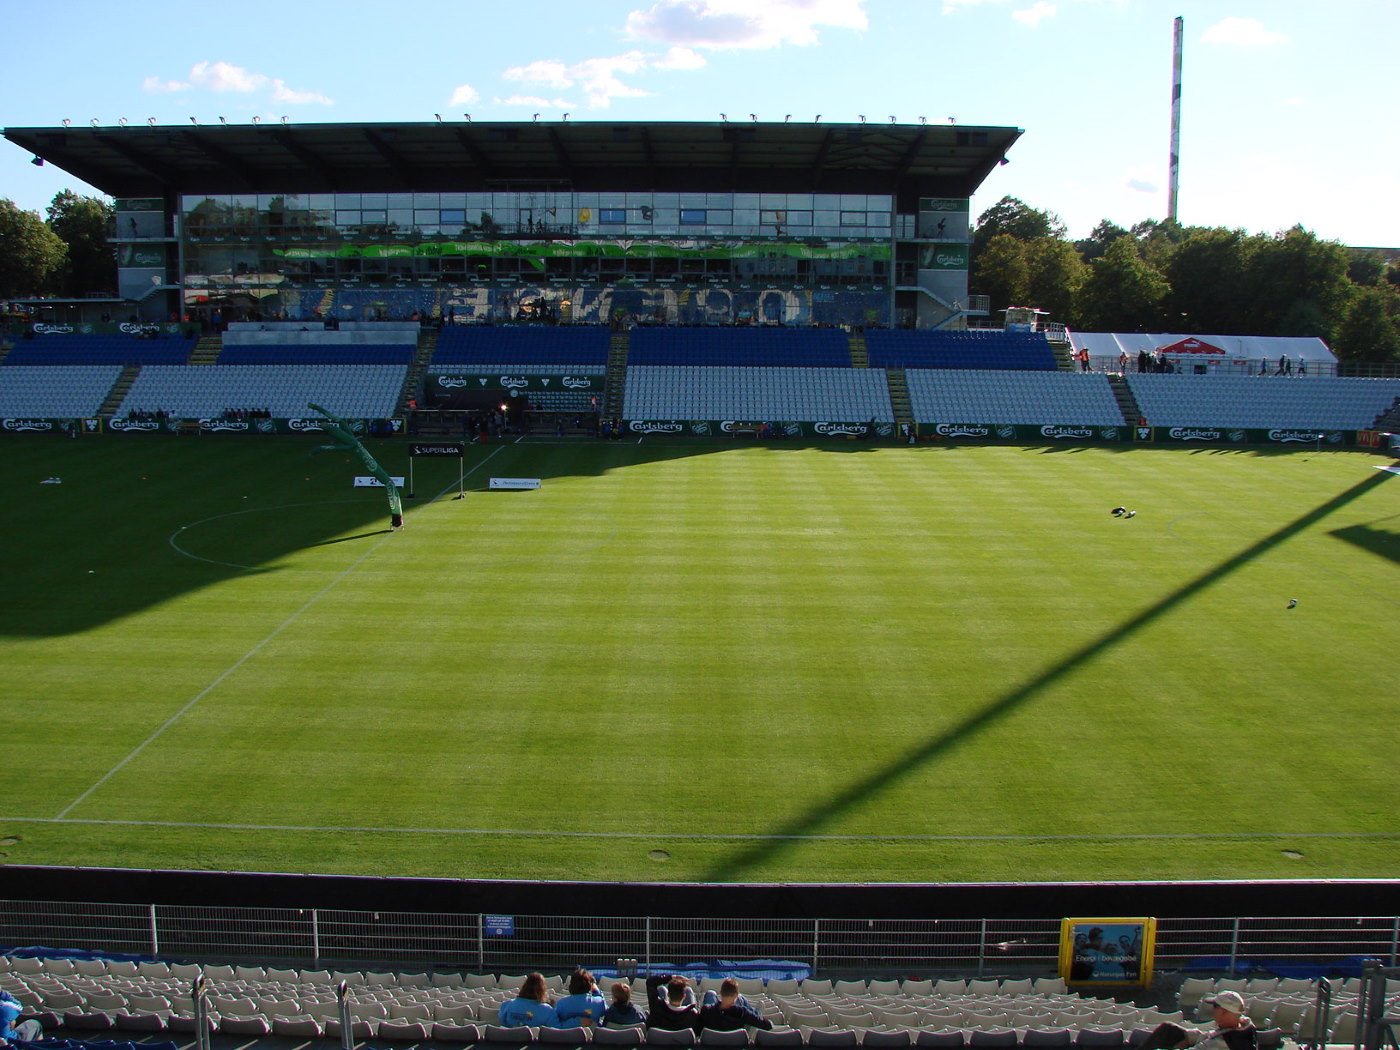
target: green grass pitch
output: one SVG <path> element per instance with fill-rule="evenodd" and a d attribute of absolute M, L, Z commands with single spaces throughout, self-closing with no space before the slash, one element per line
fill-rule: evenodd
<path fill-rule="evenodd" d="M 416 459 L 406 529 L 390 534 L 383 492 L 350 487 L 360 468 L 339 452 L 315 452 L 318 438 L 112 436 L 103 438 L 9 437 L 2 446 L 9 497 L 0 513 L 0 732 L 0 849 L 15 863 L 505 878 L 864 882 L 1393 876 L 1400 856 L 1400 728 L 1394 640 L 1400 604 L 1400 482 L 1375 455 L 1337 451 L 774 444 L 656 438 L 610 443 L 537 440 L 469 448 L 462 500 L 456 459 Z M 491 475 L 544 479 L 537 492 L 483 492 Z M 408 471 L 403 443 L 370 443 L 392 474 Z"/>

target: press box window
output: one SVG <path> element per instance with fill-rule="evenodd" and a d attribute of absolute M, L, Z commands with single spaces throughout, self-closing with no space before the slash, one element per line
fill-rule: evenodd
<path fill-rule="evenodd" d="M 841 225 L 846 226 L 862 226 L 866 225 L 866 213 L 863 211 L 842 211 L 840 217 Z"/>
<path fill-rule="evenodd" d="M 707 211 L 704 209 L 681 209 L 679 215 L 679 223 L 682 225 L 705 225 L 707 222 Z"/>
<path fill-rule="evenodd" d="M 627 220 L 626 208 L 601 208 L 599 211 L 599 218 L 598 220 L 600 224 L 625 224 Z"/>

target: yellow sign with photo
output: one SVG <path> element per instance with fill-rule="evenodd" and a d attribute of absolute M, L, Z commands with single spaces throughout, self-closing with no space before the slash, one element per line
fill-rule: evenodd
<path fill-rule="evenodd" d="M 1060 943 L 1059 974 L 1067 984 L 1136 985 L 1151 985 L 1155 951 L 1156 919 L 1148 917 L 1134 918 L 1067 918 L 1062 920 Z"/>

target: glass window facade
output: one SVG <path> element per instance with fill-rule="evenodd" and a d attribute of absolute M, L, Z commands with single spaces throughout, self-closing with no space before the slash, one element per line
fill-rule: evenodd
<path fill-rule="evenodd" d="M 552 190 L 493 192 L 192 195 L 181 198 L 179 223 L 185 283 L 226 283 L 238 286 L 321 286 L 414 282 L 442 284 L 516 278 L 522 281 L 641 282 L 661 279 L 782 282 L 821 288 L 828 282 L 878 284 L 892 277 L 894 202 L 889 194 L 612 192 L 577 193 Z"/>

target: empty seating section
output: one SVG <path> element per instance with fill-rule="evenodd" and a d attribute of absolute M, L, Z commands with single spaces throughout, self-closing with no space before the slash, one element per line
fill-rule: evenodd
<path fill-rule="evenodd" d="M 94 416 L 121 373 L 122 366 L 113 365 L 31 366 L 17 365 L 0 368 L 0 418 L 28 416 L 61 418 Z"/>
<path fill-rule="evenodd" d="M 913 415 L 917 423 L 1079 424 L 1121 427 L 1125 422 L 1107 377 L 1100 374 L 1022 372 L 1005 370 L 981 371 L 945 369 L 910 369 L 905 372 Z"/>
<path fill-rule="evenodd" d="M 1144 373 L 1125 376 L 1144 418 L 1152 425 L 1271 428 L 1366 429 L 1400 394 L 1400 379 L 1313 377 L 1208 376 Z"/>
<path fill-rule="evenodd" d="M 630 330 L 629 365 L 796 366 L 851 367 L 851 360 L 848 340 L 844 331 L 837 329 L 799 329 L 735 327 L 731 328 L 691 327 L 641 327 Z"/>
<path fill-rule="evenodd" d="M 302 1039 L 341 1036 L 341 1017 L 335 986 L 344 980 L 355 1038 L 421 1042 L 492 1043 L 507 1037 L 498 1024 L 500 1004 L 514 997 L 522 976 L 495 974 L 351 972 L 181 964 L 0 958 L 0 987 L 20 1000 L 27 1015 L 71 1030 L 190 1033 L 196 1030 L 192 983 L 202 976 L 211 1030 L 247 1038 L 272 1034 Z M 1027 980 L 800 981 L 740 982 L 749 1002 L 776 1025 L 773 1032 L 749 1033 L 758 1046 L 967 1047 L 1128 1047 L 1161 1022 L 1193 1023 L 1195 999 L 1184 988 L 1180 1003 L 1188 1012 L 1118 1002 L 1067 991 L 1062 980 Z M 1245 987 L 1256 1024 L 1293 1034 L 1306 1031 L 1308 1003 L 1315 990 Z M 579 1035 L 523 1028 L 508 1035 L 512 1046 L 543 1041 L 574 1046 L 590 1041 L 621 1046 L 660 1045 L 645 1032 Z M 702 1036 L 683 1045 L 746 1046 L 743 1032 L 708 1041 Z M 565 993 L 567 977 L 557 974 L 546 979 L 556 996 Z M 643 980 L 632 979 L 633 1001 L 641 1002 L 646 992 Z M 702 988 L 718 988 L 718 978 L 705 978 Z"/>
<path fill-rule="evenodd" d="M 133 335 L 90 335 L 44 334 L 31 339 L 19 339 L 5 359 L 5 366 L 30 365 L 93 365 L 182 364 L 186 362 L 196 341 L 193 337 L 162 335 L 155 338 L 146 338 Z"/>
<path fill-rule="evenodd" d="M 623 418 L 642 420 L 713 420 L 782 421 L 891 422 L 893 417 L 884 371 L 848 368 L 631 365 L 627 370 L 623 402 Z"/>
<path fill-rule="evenodd" d="M 1043 333 L 965 330 L 951 331 L 882 330 L 867 330 L 865 337 L 870 367 L 880 368 L 1000 369 L 1042 371 L 1056 371 L 1059 365 Z"/>
<path fill-rule="evenodd" d="M 607 365 L 610 341 L 610 330 L 601 327 L 528 325 L 524 326 L 446 326 L 438 333 L 436 349 L 432 362 L 434 366 L 453 364 L 480 365 L 505 361 L 516 369 L 526 365 Z"/>
<path fill-rule="evenodd" d="M 358 418 L 384 418 L 392 415 L 407 372 L 407 365 L 274 365 L 152 366 L 141 369 L 117 412 L 119 416 L 136 411 L 168 411 L 173 417 L 217 418 L 230 408 L 267 409 L 273 417 L 302 417 L 314 415 L 307 402 L 316 402 L 336 415 Z"/>
<path fill-rule="evenodd" d="M 417 348 L 411 344 L 301 345 L 225 345 L 217 361 L 222 365 L 317 364 L 400 364 L 409 365 L 412 361 Z"/>

